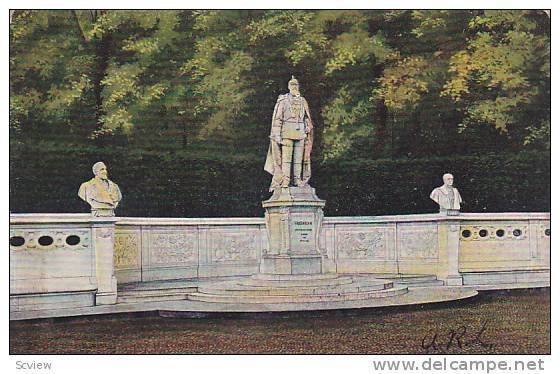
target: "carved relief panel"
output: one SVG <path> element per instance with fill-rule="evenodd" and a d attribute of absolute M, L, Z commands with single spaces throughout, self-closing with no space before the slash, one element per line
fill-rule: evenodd
<path fill-rule="evenodd" d="M 398 232 L 397 244 L 399 249 L 399 258 L 408 259 L 438 259 L 438 235 L 437 226 L 419 226 L 407 226 L 399 227 Z"/>
<path fill-rule="evenodd" d="M 245 230 L 241 231 L 233 230 L 211 230 L 209 241 L 210 262 L 252 262 L 257 261 L 258 248 L 260 241 L 259 230 Z"/>
<path fill-rule="evenodd" d="M 382 228 L 365 228 L 358 230 L 359 229 L 336 230 L 336 245 L 338 256 L 339 258 L 354 259 L 383 259 L 387 258 L 387 230 Z"/>
<path fill-rule="evenodd" d="M 150 264 L 155 265 L 186 265 L 196 265 L 198 262 L 198 234 L 196 230 L 162 230 L 160 231 L 152 231 L 150 234 L 150 241 L 149 245 L 150 251 Z"/>
<path fill-rule="evenodd" d="M 137 231 L 132 231 L 126 232 L 116 232 L 115 237 L 114 258 L 115 268 L 120 269 L 140 268 L 140 233 Z"/>

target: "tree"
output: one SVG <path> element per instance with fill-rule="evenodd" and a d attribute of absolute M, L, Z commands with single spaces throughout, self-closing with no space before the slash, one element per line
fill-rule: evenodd
<path fill-rule="evenodd" d="M 182 100 L 186 79 L 179 74 L 179 66 L 184 55 L 175 43 L 179 34 L 174 30 L 180 23 L 181 13 L 176 11 L 24 11 L 16 14 L 11 27 L 12 46 L 11 53 L 11 106 L 18 123 L 26 122 L 30 131 L 38 124 L 65 124 L 67 128 L 93 138 L 119 133 L 132 134 L 133 126 L 156 121 L 154 113 L 171 111 L 177 113 L 183 109 L 179 104 Z"/>
<path fill-rule="evenodd" d="M 510 134 L 519 141 L 524 140 L 525 144 L 535 141 L 542 137 L 548 138 L 550 126 L 550 108 L 547 103 L 550 92 L 550 42 L 548 33 L 549 19 L 545 14 L 534 11 L 485 11 L 484 13 L 471 19 L 468 27 L 476 34 L 468 41 L 466 48 L 455 53 L 450 60 L 450 76 L 443 89 L 442 96 L 450 96 L 464 114 L 464 125 L 487 124 L 492 125 L 502 132 Z"/>
<path fill-rule="evenodd" d="M 286 84 L 292 74 L 299 78 L 317 126 L 314 156 L 321 159 L 447 155 L 460 152 L 547 145 L 550 131 L 550 18 L 540 11 L 403 10 L 385 11 L 328 10 L 314 11 L 295 10 L 159 11 L 79 10 L 75 11 L 18 11 L 13 14 L 11 26 L 10 80 L 11 84 L 10 121 L 13 137 L 51 132 L 61 141 L 86 142 L 94 139 L 115 144 L 118 140 L 137 148 L 164 149 L 208 147 L 220 151 L 234 149 L 256 154 L 265 152 L 272 108 L 278 95 L 286 92 Z"/>

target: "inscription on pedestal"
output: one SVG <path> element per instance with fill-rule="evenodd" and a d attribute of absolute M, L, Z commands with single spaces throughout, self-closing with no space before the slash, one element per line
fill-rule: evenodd
<path fill-rule="evenodd" d="M 308 243 L 312 240 L 313 232 L 313 221 L 295 221 L 293 225 L 294 239 L 296 242 L 303 243 Z"/>
<path fill-rule="evenodd" d="M 292 214 L 290 228 L 291 248 L 293 252 L 298 253 L 312 251 L 315 249 L 315 232 L 314 213 L 309 214 Z"/>

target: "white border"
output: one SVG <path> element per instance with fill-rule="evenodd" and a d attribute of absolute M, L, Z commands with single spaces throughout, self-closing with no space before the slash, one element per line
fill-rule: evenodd
<path fill-rule="evenodd" d="M 383 358 L 414 359 L 423 360 L 429 356 L 293 356 L 286 355 L 270 356 L 229 356 L 225 355 L 201 356 L 71 356 L 8 356 L 9 319 L 7 301 L 9 296 L 7 234 L 9 222 L 8 211 L 9 184 L 5 181 L 1 184 L 2 192 L 2 242 L 7 244 L 1 254 L 4 274 L 1 278 L 1 288 L 4 292 L 5 307 L 1 309 L 2 333 L 2 368 L 11 373 L 33 372 L 28 370 L 16 370 L 16 360 L 53 362 L 55 368 L 49 373 L 168 373 L 257 373 L 261 374 L 288 373 L 374 373 L 371 360 Z M 263 1 L 259 0 L 233 1 L 171 1 L 167 0 L 151 1 L 141 0 L 131 1 L 99 0 L 94 2 L 76 1 L 49 1 L 13 0 L 4 5 L 2 28 L 3 72 L 1 78 L 4 126 L 2 126 L 2 175 L 8 175 L 8 79 L 9 75 L 8 54 L 8 10 L 12 8 L 21 9 L 80 8 L 85 9 L 96 8 L 149 9 L 153 8 L 230 9 L 242 8 L 313 9 L 347 9 L 351 8 L 364 9 L 430 8 L 453 9 L 515 8 L 552 9 L 551 15 L 560 14 L 560 8 L 554 1 L 486 1 L 474 0 L 466 2 L 432 1 L 415 2 L 398 0 L 390 1 L 348 1 L 318 0 L 311 1 L 291 0 Z M 557 24 L 553 23 L 552 28 L 552 123 L 557 116 L 556 102 L 560 62 L 556 48 L 560 37 Z M 552 357 L 542 356 L 547 373 L 554 367 L 560 367 L 558 335 L 554 331 L 557 324 L 554 318 L 552 324 Z M 452 356 L 452 359 L 513 359 L 517 356 L 466 356 Z M 552 316 L 559 315 L 558 296 L 552 295 Z M 554 245 L 552 251 L 552 269 L 560 269 Z M 560 233 L 560 220 L 556 220 L 553 214 L 552 233 Z M 556 191 L 558 174 L 552 169 L 552 191 Z M 558 131 L 552 130 L 552 145 L 559 145 Z M 553 211 L 557 211 L 559 201 L 553 193 L 552 200 Z M 554 166 L 559 152 L 553 148 L 552 157 Z M 518 356 L 521 360 L 538 359 L 538 356 Z M 552 271 L 552 284 L 556 283 L 556 277 Z M 552 244 L 557 243 L 553 234 Z"/>

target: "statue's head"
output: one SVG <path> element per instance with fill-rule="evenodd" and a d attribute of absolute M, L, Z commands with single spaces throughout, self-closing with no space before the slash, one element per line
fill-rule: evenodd
<path fill-rule="evenodd" d="M 453 184 L 454 178 L 452 174 L 448 173 L 447 173 L 443 175 L 443 179 L 444 185 L 449 186 L 449 187 L 453 186 Z"/>
<path fill-rule="evenodd" d="M 292 75 L 292 79 L 288 82 L 288 87 L 291 95 L 298 95 L 300 94 L 299 87 L 299 83 L 297 79 Z"/>
<path fill-rule="evenodd" d="M 108 174 L 106 165 L 102 162 L 97 162 L 92 167 L 94 175 L 102 179 L 108 179 Z"/>

